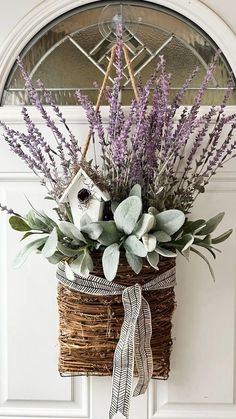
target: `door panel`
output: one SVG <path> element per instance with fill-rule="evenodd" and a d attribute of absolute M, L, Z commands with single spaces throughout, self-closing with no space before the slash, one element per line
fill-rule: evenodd
<path fill-rule="evenodd" d="M 61 378 L 57 371 L 58 345 L 58 316 L 57 312 L 55 268 L 38 255 L 33 255 L 18 271 L 12 268 L 13 259 L 19 249 L 19 234 L 8 227 L 8 218 L 1 214 L 0 223 L 0 418 L 11 417 L 75 418 L 107 419 L 111 390 L 111 378 L 105 377 L 85 378 Z M 236 275 L 235 256 L 236 252 L 235 233 L 227 242 L 222 244 L 223 253 L 213 262 L 216 279 L 214 284 L 204 262 L 193 255 L 190 262 L 178 259 L 176 295 L 177 305 L 173 321 L 174 326 L 173 330 L 174 344 L 171 359 L 171 373 L 168 382 L 153 381 L 147 394 L 132 401 L 131 419 L 209 418 L 214 419 L 236 418 L 235 393 L 235 279 Z M 37 181 L 25 168 L 22 162 L 13 155 L 1 141 L 0 146 L 0 201 L 22 213 L 27 212 L 29 207 L 24 195 L 37 207 L 49 205 L 43 198 L 44 191 Z M 236 215 L 236 173 L 233 162 L 211 185 L 206 194 L 200 197 L 194 210 L 193 217 L 210 217 L 218 212 L 225 210 L 226 214 L 221 231 L 235 226 Z M 82 140 L 88 130 L 83 115 L 76 109 L 67 111 L 68 120 L 74 131 Z M 21 130 L 21 120 L 15 110 L 11 118 L 8 110 L 0 109 L 0 118 Z M 41 130 L 46 129 L 40 124 Z"/>

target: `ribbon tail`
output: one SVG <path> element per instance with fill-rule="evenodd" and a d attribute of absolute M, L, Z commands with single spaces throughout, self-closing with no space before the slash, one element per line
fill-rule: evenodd
<path fill-rule="evenodd" d="M 135 346 L 134 342 L 136 325 L 140 310 L 142 301 L 142 288 L 138 284 L 127 288 L 123 292 L 122 297 L 124 308 L 124 319 L 120 334 L 120 338 L 114 354 L 113 369 L 113 375 L 112 396 L 109 415 L 109 418 L 112 419 L 115 414 L 119 412 L 124 415 L 125 418 L 128 419 L 130 403 L 132 395 L 132 388 L 134 364 L 134 350 Z"/>
<path fill-rule="evenodd" d="M 138 396 L 145 393 L 147 389 L 148 385 L 153 373 L 153 360 L 151 347 L 152 325 L 151 314 L 150 307 L 147 301 L 142 297 L 142 302 L 139 316 L 137 322 L 135 332 L 135 357 L 136 365 L 139 375 L 139 379 L 134 391 L 133 396 Z"/>

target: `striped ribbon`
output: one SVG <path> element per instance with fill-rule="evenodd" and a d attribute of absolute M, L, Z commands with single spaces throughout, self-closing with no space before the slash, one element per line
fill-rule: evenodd
<path fill-rule="evenodd" d="M 95 295 L 122 295 L 122 299 L 124 308 L 124 319 L 118 343 L 114 353 L 112 395 L 109 416 L 112 419 L 116 413 L 121 412 L 126 419 L 129 419 L 129 409 L 132 396 L 132 388 L 134 365 L 135 361 L 138 373 L 138 382 L 133 392 L 133 396 L 137 396 L 145 393 L 153 373 L 153 360 L 151 347 L 150 343 L 152 334 L 152 324 L 150 307 L 147 301 L 142 295 L 142 291 L 149 291 L 169 288 L 174 286 L 176 282 L 175 271 L 174 267 L 156 277 L 149 282 L 141 286 L 138 284 L 128 287 L 123 286 L 99 277 L 90 275 L 87 279 L 75 274 L 75 281 L 71 281 L 66 277 L 64 264 L 59 262 L 57 273 L 57 277 L 60 282 L 72 289 L 83 293 Z"/>

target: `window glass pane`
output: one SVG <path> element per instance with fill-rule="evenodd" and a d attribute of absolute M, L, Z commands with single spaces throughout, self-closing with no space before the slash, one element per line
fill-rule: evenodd
<path fill-rule="evenodd" d="M 25 67 L 31 73 L 33 80 L 42 79 L 59 105 L 76 105 L 75 92 L 79 87 L 95 103 L 97 95 L 97 89 L 94 85 L 94 81 L 101 85 L 107 65 L 112 42 L 103 38 L 100 32 L 98 22 L 106 2 L 75 9 L 67 15 L 62 16 L 38 34 L 27 47 L 22 55 Z M 207 66 L 214 57 L 216 48 L 211 40 L 196 27 L 182 17 L 167 9 L 144 2 L 129 2 L 132 13 L 132 21 L 130 38 L 127 43 L 134 72 L 140 75 L 143 81 L 147 79 L 153 71 L 158 61 L 158 55 L 164 55 L 167 63 L 167 71 L 172 74 L 171 91 L 172 97 L 196 66 L 200 67 L 199 73 L 194 80 L 185 96 L 184 101 L 186 105 L 191 104 L 195 93 L 204 77 Z M 231 69 L 222 55 L 219 59 L 214 79 L 209 86 L 208 91 L 203 100 L 202 104 L 219 104 L 224 94 Z M 24 91 L 24 85 L 16 65 L 12 70 L 5 88 L 2 103 L 8 105 L 29 104 Z M 124 105 L 128 105 L 132 97 L 132 91 L 127 72 L 125 71 L 122 99 Z M 235 103 L 235 92 L 232 96 L 230 104 Z"/>

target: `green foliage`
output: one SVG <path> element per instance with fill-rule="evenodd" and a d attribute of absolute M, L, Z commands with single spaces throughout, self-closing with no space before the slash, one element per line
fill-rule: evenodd
<path fill-rule="evenodd" d="M 66 220 L 55 222 L 42 211 L 31 210 L 25 218 L 15 215 L 10 217 L 9 222 L 13 229 L 24 232 L 22 240 L 26 240 L 32 235 L 42 235 L 42 237 L 28 243 L 19 253 L 15 261 L 15 267 L 20 266 L 34 250 L 40 253 L 51 263 L 55 264 L 64 261 L 67 276 L 70 280 L 75 280 L 75 274 L 87 277 L 93 269 L 93 264 L 91 252 L 99 250 L 103 253 L 102 260 L 104 275 L 110 282 L 115 278 L 119 264 L 120 252 L 125 252 L 127 262 L 136 274 L 140 273 L 145 259 L 154 268 L 158 270 L 159 257 L 170 258 L 176 257 L 178 252 L 188 259 L 192 251 L 206 262 L 213 277 L 213 270 L 207 258 L 198 248 L 208 252 L 214 259 L 219 251 L 215 246 L 227 239 L 232 234 L 232 229 L 216 237 L 211 236 L 223 218 L 224 213 L 220 213 L 207 221 L 201 219 L 194 221 L 187 220 L 183 212 L 175 209 L 170 209 L 159 213 L 155 207 L 150 207 L 147 214 L 142 212 L 141 189 L 140 185 L 134 185 L 130 192 L 130 196 L 119 203 L 111 201 L 110 219 L 93 222 L 86 213 L 80 220 L 80 229 L 69 221 L 70 207 L 66 212 Z"/>
<path fill-rule="evenodd" d="M 10 226 L 11 224 L 12 229 L 19 231 L 27 231 L 31 230 L 30 226 L 25 222 L 23 218 L 16 216 L 11 216 L 9 220 Z"/>
<path fill-rule="evenodd" d="M 116 242 L 106 248 L 103 254 L 102 261 L 104 274 L 108 281 L 112 281 L 115 277 L 118 269 L 120 253 L 119 246 Z"/>
<path fill-rule="evenodd" d="M 116 209 L 114 213 L 114 220 L 118 229 L 128 235 L 132 233 L 139 218 L 141 213 L 142 207 L 142 202 L 140 198 L 136 196 L 130 196 L 120 203 Z"/>

